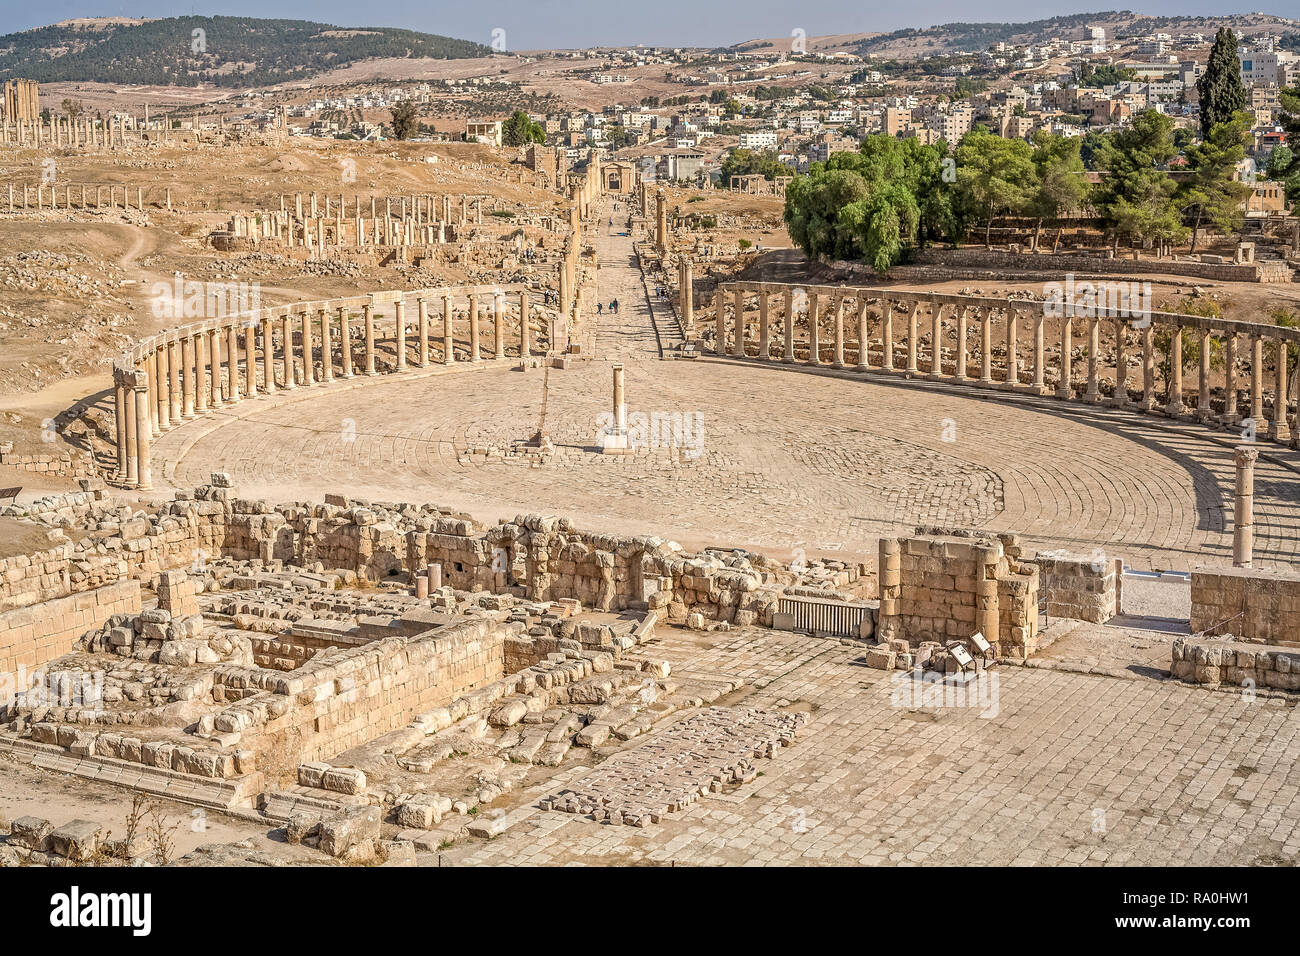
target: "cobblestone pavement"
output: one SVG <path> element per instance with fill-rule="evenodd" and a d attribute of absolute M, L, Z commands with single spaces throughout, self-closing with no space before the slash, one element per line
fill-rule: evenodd
<path fill-rule="evenodd" d="M 537 509 L 572 516 L 584 526 L 670 536 L 689 546 L 720 544 L 787 553 L 798 546 L 813 554 L 872 554 L 879 535 L 910 532 L 918 523 L 1020 532 L 1033 547 L 1105 548 L 1136 566 L 1186 570 L 1197 563 L 1231 561 L 1232 450 L 1195 426 L 1156 428 L 1143 416 L 1035 399 L 995 397 L 967 389 L 727 360 L 659 362 L 640 274 L 631 263 L 631 241 L 602 227 L 594 238 L 600 257 L 599 298 L 621 300 L 619 317 L 588 317 L 583 340 L 597 345 L 597 356 L 547 374 L 499 367 L 431 369 L 283 392 L 187 424 L 160 438 L 154 447 L 156 484 L 185 488 L 204 483 L 212 470 L 227 470 L 245 496 L 306 499 L 337 491 L 380 500 L 432 500 L 488 520 Z M 629 412 L 700 415 L 699 448 L 659 448 L 624 457 L 595 454 L 598 416 L 611 405 L 611 359 L 625 363 Z M 1256 561 L 1260 566 L 1296 560 L 1300 496 L 1294 470 L 1261 456 L 1256 485 Z M 501 452 L 535 433 L 543 419 L 557 451 L 540 466 Z M 1300 460 L 1294 453 L 1278 450 L 1279 460 Z"/>
<path fill-rule="evenodd" d="M 984 717 L 974 708 L 909 709 L 892 705 L 895 687 L 888 674 L 854 664 L 861 651 L 819 638 L 751 629 L 706 635 L 664 628 L 655 652 L 674 662 L 674 672 L 702 670 L 751 680 L 728 704 L 813 711 L 793 745 L 754 765 L 762 772 L 753 781 L 712 794 L 646 828 L 607 825 L 568 813 L 538 810 L 490 841 L 464 841 L 443 854 L 448 862 L 459 864 L 672 863 L 679 865 L 754 864 L 1033 864 L 1082 865 L 1295 864 L 1300 850 L 1300 747 L 1296 712 L 1289 704 L 1144 677 L 1128 679 L 1028 668 L 998 668 L 996 716 Z M 1116 629 L 1112 637 L 1119 647 L 1132 636 Z"/>

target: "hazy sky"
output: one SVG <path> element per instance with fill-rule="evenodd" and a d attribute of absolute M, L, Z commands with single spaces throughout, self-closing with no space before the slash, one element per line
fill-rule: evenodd
<path fill-rule="evenodd" d="M 1067 0 L 989 0 L 976 4 L 944 0 L 914 0 L 908 3 L 873 3 L 862 0 L 513 0 L 365 0 L 228 0 L 218 3 L 180 3 L 163 0 L 53 0 L 31 4 L 0 0 L 9 29 L 22 30 L 73 17 L 116 15 L 157 17 L 218 14 L 305 19 L 345 26 L 396 26 L 490 43 L 495 29 L 503 29 L 508 49 L 572 48 L 601 44 L 629 44 L 703 46 L 727 45 L 758 37 L 787 37 L 797 27 L 810 36 L 923 27 L 953 21 L 1024 21 L 1056 15 L 1110 9 L 1127 9 L 1150 14 L 1218 15 L 1255 10 L 1297 16 L 1294 0 L 1163 0 L 1072 3 Z"/>

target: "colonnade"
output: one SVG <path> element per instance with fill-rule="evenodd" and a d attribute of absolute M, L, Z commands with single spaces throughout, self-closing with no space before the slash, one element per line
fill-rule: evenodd
<path fill-rule="evenodd" d="M 715 298 L 715 354 L 867 372 L 871 371 L 1097 403 L 1249 431 L 1253 437 L 1300 446 L 1300 433 L 1293 429 L 1288 405 L 1288 362 L 1275 360 L 1300 340 L 1300 329 L 1154 311 L 1144 316 L 1058 315 L 1060 347 L 1054 362 L 1049 363 L 1043 302 L 833 286 L 797 286 L 775 283 L 732 283 L 719 286 Z M 1098 368 L 1101 332 L 1109 325 L 1116 341 L 1116 383 L 1112 396 L 1102 394 Z M 1223 352 L 1226 402 L 1221 413 L 1212 410 L 1211 363 L 1217 350 Z M 1195 340 L 1199 357 L 1195 390 L 1186 388 L 1184 372 L 1184 342 Z M 1075 331 L 1087 342 L 1081 371 L 1074 362 Z M 1271 383 L 1275 398 L 1270 420 L 1265 418 L 1264 391 Z M 1275 356 L 1271 382 L 1265 376 L 1265 350 Z M 682 304 L 688 316 L 689 269 L 686 265 Z M 757 311 L 757 334 L 750 333 L 746 315 Z M 1022 356 L 1021 331 L 1031 331 L 1031 343 Z M 1240 414 L 1239 395 L 1247 391 L 1248 414 Z M 1128 353 L 1129 334 L 1139 337 L 1135 356 Z M 1158 389 L 1157 370 L 1165 369 L 1164 389 Z M 1049 370 L 1055 367 L 1055 388 L 1048 386 Z M 795 332 L 801 319 L 806 328 L 801 336 Z"/>
<path fill-rule="evenodd" d="M 513 302 L 518 310 L 520 333 L 512 351 L 524 358 L 535 349 L 529 289 L 518 285 L 452 287 L 405 291 L 385 291 L 363 296 L 277 306 L 191 324 L 145 339 L 114 364 L 116 462 L 111 478 L 116 484 L 142 489 L 151 487 L 150 440 L 184 422 L 247 399 L 346 378 L 463 362 L 471 364 L 507 359 L 506 320 Z M 456 343 L 454 332 L 455 305 L 462 300 L 469 325 L 468 342 Z M 380 341 L 392 342 L 392 355 L 380 365 Z M 379 328 L 391 322 L 391 340 Z M 441 328 L 436 328 L 436 308 L 441 310 Z M 391 308 L 391 321 L 380 317 Z"/>

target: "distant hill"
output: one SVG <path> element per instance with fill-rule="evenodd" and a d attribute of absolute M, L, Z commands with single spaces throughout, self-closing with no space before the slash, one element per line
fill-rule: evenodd
<path fill-rule="evenodd" d="M 19 75 L 42 82 L 74 81 L 140 85 L 192 86 L 204 83 L 230 87 L 265 86 L 308 77 L 370 58 L 459 58 L 491 55 L 491 49 L 479 43 L 396 28 L 344 28 L 302 20 L 193 16 L 150 20 L 114 18 L 72 20 L 0 37 L 0 80 Z M 198 42 L 194 30 L 203 30 Z"/>

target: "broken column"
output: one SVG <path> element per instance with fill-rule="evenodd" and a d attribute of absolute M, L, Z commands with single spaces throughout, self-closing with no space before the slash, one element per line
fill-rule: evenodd
<path fill-rule="evenodd" d="M 628 437 L 624 382 L 624 366 L 616 363 L 613 367 L 613 426 L 604 430 L 601 449 L 603 453 L 614 453 L 628 450 Z"/>

